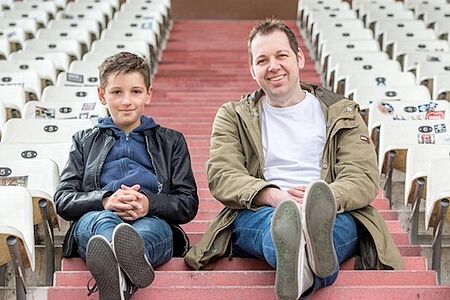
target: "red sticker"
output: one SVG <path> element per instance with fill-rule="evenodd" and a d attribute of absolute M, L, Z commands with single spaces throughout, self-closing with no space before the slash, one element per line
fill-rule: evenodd
<path fill-rule="evenodd" d="M 425 118 L 427 120 L 443 120 L 445 117 L 445 111 L 430 111 L 426 113 Z"/>

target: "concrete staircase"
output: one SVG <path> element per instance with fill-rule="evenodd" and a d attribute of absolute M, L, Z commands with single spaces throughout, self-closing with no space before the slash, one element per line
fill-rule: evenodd
<path fill-rule="evenodd" d="M 183 226 L 188 233 L 193 244 L 198 241 L 222 205 L 212 197 L 207 187 L 205 164 L 208 157 L 209 140 L 212 122 L 217 109 L 223 102 L 239 99 L 241 94 L 252 92 L 257 86 L 249 74 L 246 38 L 254 22 L 244 21 L 176 21 L 154 81 L 154 96 L 147 113 L 155 118 L 162 125 L 179 130 L 184 133 L 188 143 L 199 190 L 200 202 L 199 213 L 194 221 Z M 133 299 L 213 299 L 217 300 L 252 299 L 275 299 L 273 283 L 275 272 L 266 264 L 256 259 L 236 258 L 223 258 L 210 267 L 210 270 L 197 272 L 189 270 L 181 258 L 175 258 L 158 269 L 155 281 L 150 287 L 138 291 Z M 396 212 L 390 211 L 386 200 L 380 194 L 373 204 L 383 216 L 404 258 L 405 271 L 353 271 L 353 259 L 345 262 L 335 284 L 316 293 L 311 299 L 450 299 L 450 287 L 436 285 L 436 272 L 427 270 L 426 260 L 421 254 L 420 247 L 410 245 L 407 234 L 403 231 Z M 61 271 L 56 272 L 54 286 L 48 290 L 48 299 L 57 300 L 88 299 L 86 286 L 90 276 L 82 259 L 64 259 L 61 265 Z M 314 70 L 313 63 L 307 56 L 307 63 L 301 74 L 302 80 L 317 83 L 321 82 Z M 97 299 L 98 295 L 94 293 L 89 299 Z M 308 52 L 302 43 L 303 52 Z M 297 28 L 293 22 L 290 28 Z"/>

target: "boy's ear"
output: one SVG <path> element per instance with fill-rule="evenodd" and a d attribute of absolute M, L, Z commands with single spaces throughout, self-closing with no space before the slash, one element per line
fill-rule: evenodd
<path fill-rule="evenodd" d="M 153 90 L 151 85 L 148 89 L 147 94 L 147 98 L 145 102 L 146 105 L 149 105 L 151 101 Z"/>
<path fill-rule="evenodd" d="M 98 97 L 100 101 L 103 105 L 106 105 L 105 95 L 105 91 L 103 87 L 102 86 L 98 86 L 97 91 L 98 93 Z"/>

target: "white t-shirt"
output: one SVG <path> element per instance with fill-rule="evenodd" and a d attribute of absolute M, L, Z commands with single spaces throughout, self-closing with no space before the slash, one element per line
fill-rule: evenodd
<path fill-rule="evenodd" d="M 326 137 L 326 123 L 324 114 L 319 101 L 314 95 L 307 92 L 304 100 L 293 106 L 282 108 L 273 107 L 268 102 L 267 97 L 261 98 L 263 108 L 262 119 L 262 139 L 265 162 L 264 169 L 264 175 L 267 181 L 276 185 L 283 189 L 288 189 L 302 185 L 306 185 L 313 180 L 320 179 L 321 163 L 323 150 Z"/>

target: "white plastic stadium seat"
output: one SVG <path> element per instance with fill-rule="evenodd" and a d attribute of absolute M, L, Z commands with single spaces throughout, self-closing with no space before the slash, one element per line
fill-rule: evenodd
<path fill-rule="evenodd" d="M 68 143 L 72 141 L 72 135 L 76 132 L 83 129 L 89 128 L 93 126 L 93 121 L 86 119 L 71 119 L 67 120 L 57 119 L 10 119 L 5 124 L 1 142 L 4 143 Z"/>
<path fill-rule="evenodd" d="M 33 210 L 31 197 L 29 193 L 25 188 L 16 186 L 0 186 L 0 204 L 2 208 L 0 211 L 0 242 L 0 266 L 8 263 L 11 259 L 6 241 L 9 236 L 14 236 L 19 242 L 19 247 L 22 261 L 25 267 L 30 267 L 34 272 L 35 264 L 35 250 L 33 218 Z"/>
<path fill-rule="evenodd" d="M 350 96 L 352 92 L 356 89 L 364 87 L 375 87 L 384 88 L 388 87 L 411 86 L 415 86 L 415 78 L 413 74 L 409 72 L 383 72 L 361 73 L 356 72 L 348 74 L 346 79 L 346 83 L 343 91 L 340 91 L 346 96 Z"/>
<path fill-rule="evenodd" d="M 352 94 L 352 98 L 355 102 L 359 104 L 361 110 L 368 110 L 371 104 L 371 103 L 381 101 L 397 101 L 420 102 L 424 102 L 431 101 L 431 95 L 429 91 L 425 86 L 421 85 L 414 85 L 412 86 L 394 86 L 382 88 L 380 87 L 369 87 L 365 86 L 361 88 L 355 88 Z"/>
<path fill-rule="evenodd" d="M 13 143 L 15 144 L 7 143 L 0 143 L 0 147 L 1 159 L 8 161 L 11 160 L 23 160 L 28 161 L 40 159 L 48 159 L 52 160 L 56 163 L 58 167 L 59 173 L 61 173 L 67 162 L 69 157 L 69 153 L 72 143 Z"/>
<path fill-rule="evenodd" d="M 46 102 L 30 101 L 25 104 L 22 115 L 22 118 L 37 119 L 92 119 L 96 120 L 100 117 L 104 117 L 108 116 L 106 107 L 102 105 L 99 101 L 83 102 Z"/>

